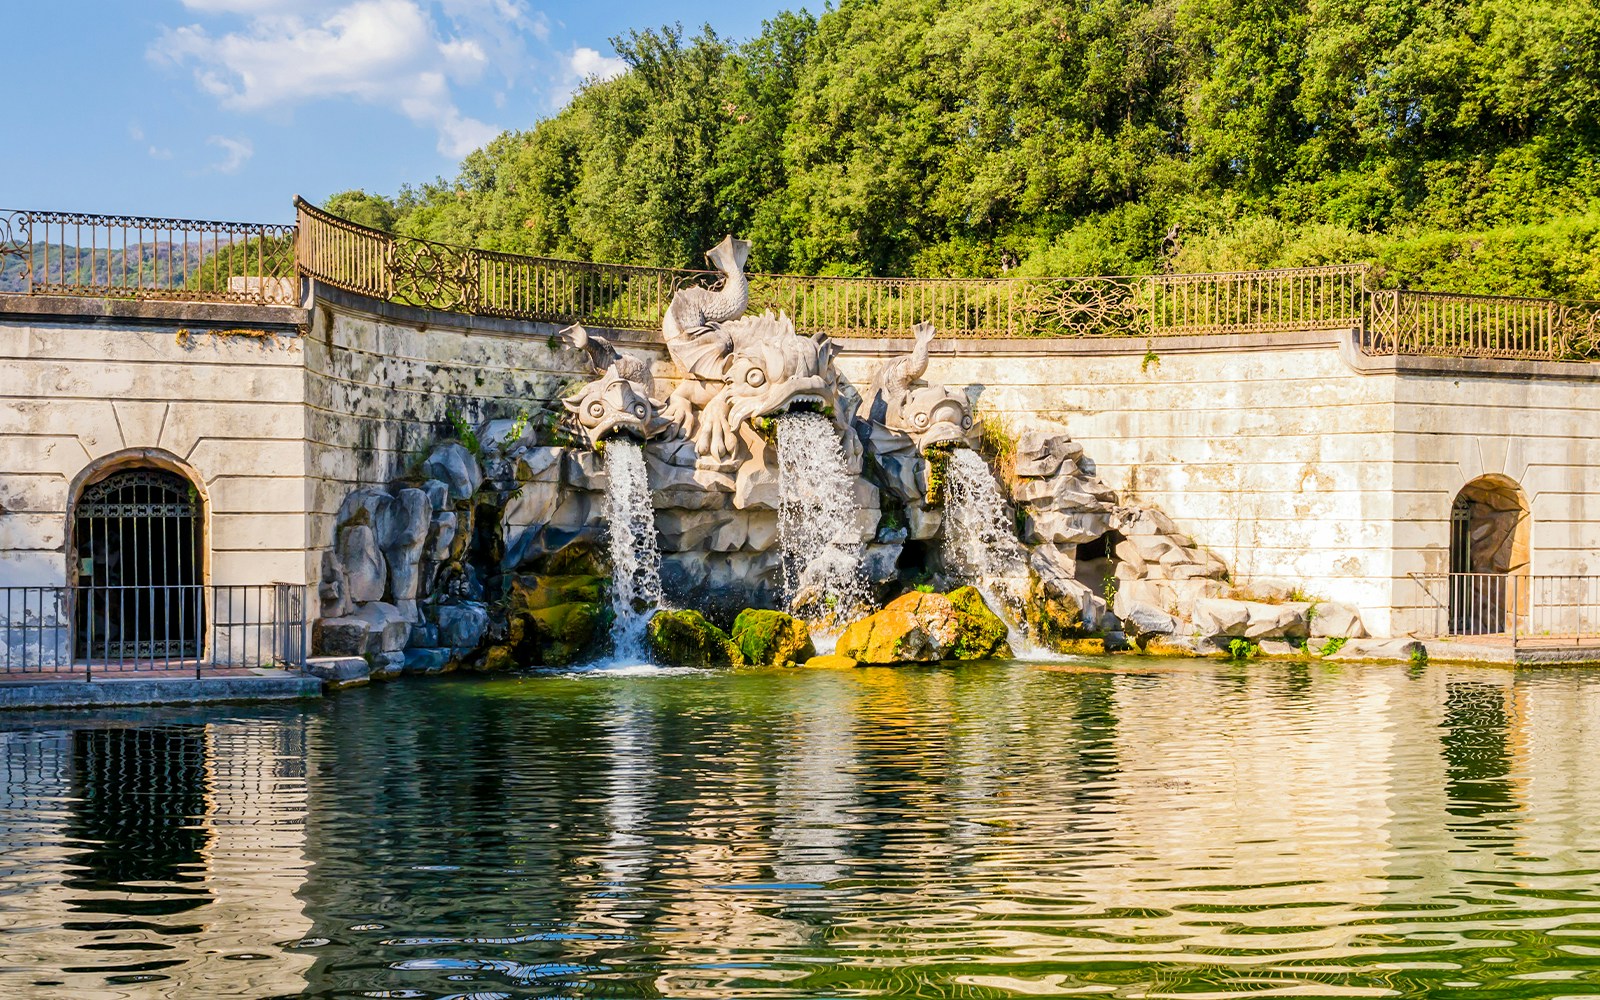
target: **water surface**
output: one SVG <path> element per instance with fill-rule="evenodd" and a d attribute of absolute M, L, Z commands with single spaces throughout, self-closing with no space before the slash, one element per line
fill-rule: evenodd
<path fill-rule="evenodd" d="M 345 997 L 1242 996 L 1562 997 L 1600 995 L 1600 672 L 1206 663 L 1125 658 L 1064 664 L 728 675 L 612 675 L 405 682 L 344 693 L 306 707 L 147 709 L 91 719 L 0 716 L 0 997 Z"/>

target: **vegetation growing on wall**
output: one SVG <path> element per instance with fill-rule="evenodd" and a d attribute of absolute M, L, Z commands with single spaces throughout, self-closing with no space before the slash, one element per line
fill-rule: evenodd
<path fill-rule="evenodd" d="M 350 192 L 332 198 L 331 211 L 408 234 L 509 250 L 617 262 L 689 266 L 726 231 L 751 238 L 753 267 L 775 271 L 941 275 L 1070 274 L 1230 269 L 1371 260 L 1388 282 L 1488 292 L 1600 296 L 1600 14 L 1595 0 L 1194 0 L 1112 0 L 1082 5 L 1036 0 L 846 0 L 824 14 L 782 13 L 746 44 L 670 27 L 613 40 L 630 69 L 618 79 L 588 84 L 556 117 L 499 138 L 464 160 L 459 175 L 386 197 Z"/>

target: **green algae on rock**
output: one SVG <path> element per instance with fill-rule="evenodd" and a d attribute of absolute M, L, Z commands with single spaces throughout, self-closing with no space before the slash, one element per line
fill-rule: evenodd
<path fill-rule="evenodd" d="M 727 634 L 708 621 L 697 610 L 662 610 L 651 618 L 646 630 L 652 660 L 659 665 L 703 668 L 714 667 L 741 667 L 745 665 L 743 654 Z"/>
<path fill-rule="evenodd" d="M 747 665 L 752 667 L 789 666 L 803 663 L 816 655 L 816 650 L 805 623 L 786 613 L 773 610 L 745 609 L 736 617 L 730 638 L 738 648 Z"/>

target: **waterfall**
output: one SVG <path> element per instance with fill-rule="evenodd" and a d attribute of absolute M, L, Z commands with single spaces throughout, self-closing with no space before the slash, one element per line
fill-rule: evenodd
<path fill-rule="evenodd" d="M 827 631 L 842 625 L 869 602 L 862 568 L 863 552 L 854 477 L 849 473 L 835 423 L 815 413 L 789 413 L 777 420 L 779 476 L 779 540 L 782 553 L 785 591 L 792 612 Z"/>
<path fill-rule="evenodd" d="M 1029 579 L 1026 556 L 1015 534 L 1012 512 L 986 462 L 973 450 L 959 447 L 950 454 L 944 477 L 943 552 L 946 565 L 959 579 L 977 588 L 996 612 L 1007 622 L 1014 651 L 1021 653 L 1031 646 L 1019 632 L 1016 623 L 1022 620 Z"/>
<path fill-rule="evenodd" d="M 605 502 L 613 576 L 612 602 L 614 614 L 612 633 L 615 661 L 638 663 L 647 662 L 645 631 L 649 618 L 661 602 L 660 563 L 654 515 L 643 452 L 638 442 L 619 438 L 606 442 L 604 456 L 607 479 Z"/>

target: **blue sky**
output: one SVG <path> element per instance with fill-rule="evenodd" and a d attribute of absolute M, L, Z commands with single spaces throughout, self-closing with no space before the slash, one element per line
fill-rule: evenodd
<path fill-rule="evenodd" d="M 720 0 L 598 0 L 118 0 L 13 0 L 0 9 L 6 42 L 8 151 L 0 160 L 0 207 L 258 221 L 288 221 L 296 192 L 316 201 L 348 187 L 392 194 L 401 184 L 452 175 L 462 155 L 505 128 L 525 128 L 556 111 L 583 77 L 615 73 L 621 65 L 606 39 L 633 29 L 680 21 L 691 34 L 708 22 L 724 37 L 748 38 L 775 12 L 802 3 Z"/>

